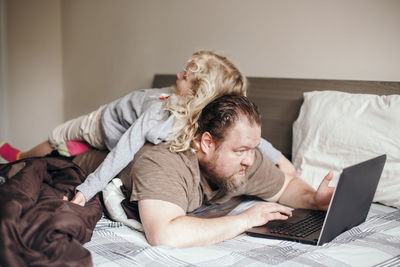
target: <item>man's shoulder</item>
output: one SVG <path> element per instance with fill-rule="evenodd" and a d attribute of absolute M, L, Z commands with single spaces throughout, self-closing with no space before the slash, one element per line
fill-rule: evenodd
<path fill-rule="evenodd" d="M 147 155 L 165 155 L 167 154 L 171 156 L 175 156 L 169 151 L 168 146 L 166 143 L 161 143 L 157 145 L 151 144 L 152 143 L 147 143 L 136 153 L 135 158 L 140 158 Z"/>
<path fill-rule="evenodd" d="M 197 162 L 197 158 L 194 153 L 190 151 L 178 152 L 171 152 L 169 149 L 169 143 L 163 142 L 156 145 L 150 143 L 146 143 L 135 155 L 135 161 L 141 161 L 150 159 L 155 160 L 162 162 L 172 162 L 175 164 L 181 162 L 185 164 L 189 162 Z"/>

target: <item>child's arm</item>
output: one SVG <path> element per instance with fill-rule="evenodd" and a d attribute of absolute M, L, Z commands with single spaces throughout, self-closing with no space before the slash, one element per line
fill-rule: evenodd
<path fill-rule="evenodd" d="M 278 150 L 272 146 L 273 145 L 263 138 L 261 138 L 258 148 L 262 153 L 265 157 L 269 158 L 272 162 L 278 166 L 281 171 L 288 175 L 292 177 L 296 177 L 296 173 L 294 165 Z"/>
<path fill-rule="evenodd" d="M 163 109 L 158 107 L 153 107 L 141 115 L 122 136 L 115 147 L 110 152 L 100 166 L 86 178 L 85 182 L 80 185 L 76 188 L 82 194 L 87 202 L 96 194 L 100 191 L 122 170 L 132 161 L 136 153 L 144 144 L 146 140 L 155 141 L 150 139 L 148 135 L 157 132 L 152 129 L 163 129 L 168 131 L 172 125 L 173 121 L 171 118 L 165 119 L 160 119 L 165 115 Z M 81 196 L 77 194 L 73 202 L 77 204 L 81 204 L 82 200 Z M 158 114 L 155 110 L 159 110 Z"/>

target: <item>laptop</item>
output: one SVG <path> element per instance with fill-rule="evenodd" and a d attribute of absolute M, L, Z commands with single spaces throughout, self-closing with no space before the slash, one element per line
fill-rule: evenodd
<path fill-rule="evenodd" d="M 386 155 L 382 155 L 377 157 L 343 169 L 332 197 L 327 211 L 322 211 L 303 209 L 293 209 L 292 216 L 288 220 L 282 221 L 278 220 L 269 222 L 262 226 L 252 228 L 246 231 L 247 235 L 258 237 L 281 239 L 288 240 L 315 245 L 321 245 L 330 241 L 340 234 L 364 222 L 367 216 L 379 181 L 386 159 Z"/>

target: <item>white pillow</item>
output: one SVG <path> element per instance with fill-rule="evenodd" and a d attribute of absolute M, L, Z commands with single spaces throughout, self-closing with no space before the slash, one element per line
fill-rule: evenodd
<path fill-rule="evenodd" d="M 387 154 L 387 160 L 373 201 L 400 208 L 400 95 L 381 96 L 366 94 L 354 94 L 332 91 L 314 91 L 304 93 L 304 101 L 298 118 L 293 125 L 293 161 L 299 176 L 310 184 L 316 189 L 329 170 L 333 170 L 336 181 L 343 168 L 383 154 Z"/>

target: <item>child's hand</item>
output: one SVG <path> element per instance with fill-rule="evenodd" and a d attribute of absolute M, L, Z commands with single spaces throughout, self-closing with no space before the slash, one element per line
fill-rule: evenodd
<path fill-rule="evenodd" d="M 84 195 L 79 191 L 75 194 L 75 195 L 71 201 L 72 203 L 77 204 L 81 206 L 85 206 L 86 200 Z"/>

